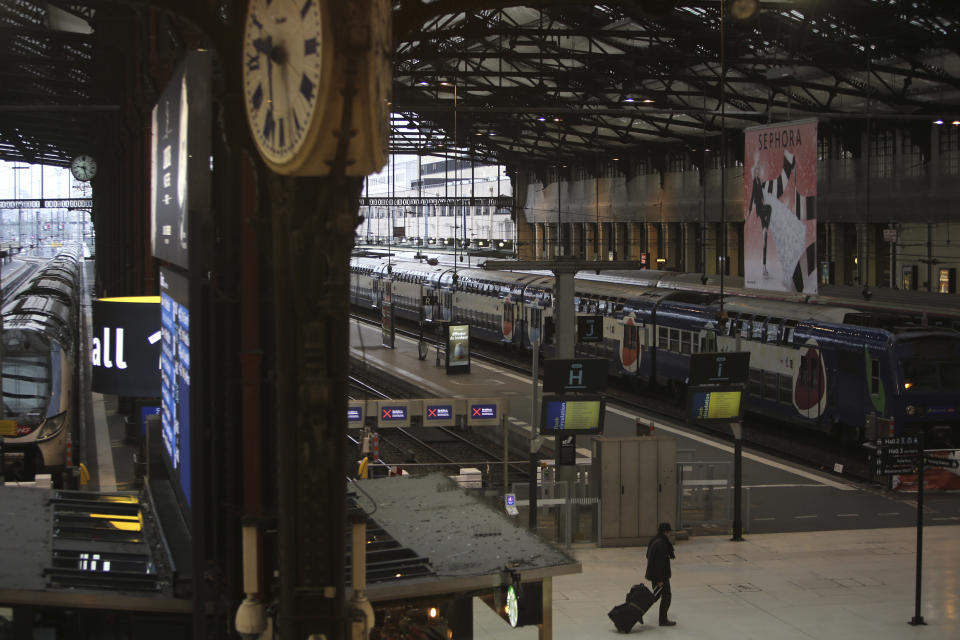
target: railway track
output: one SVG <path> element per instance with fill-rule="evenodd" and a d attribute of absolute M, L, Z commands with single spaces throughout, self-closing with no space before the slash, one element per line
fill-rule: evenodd
<path fill-rule="evenodd" d="M 504 461 L 499 444 L 469 429 L 461 433 L 458 428 L 434 427 L 415 427 L 382 429 L 378 431 L 379 441 L 379 459 L 386 465 L 396 470 L 401 468 L 412 475 L 422 475 L 433 472 L 438 472 L 448 475 L 458 475 L 461 468 L 477 468 L 483 473 L 484 483 L 491 488 L 502 489 L 504 485 Z M 521 459 L 524 455 L 523 447 L 511 442 L 506 473 L 508 482 L 529 482 L 528 462 L 508 462 Z M 398 397 L 388 389 L 382 389 L 369 384 L 353 376 L 349 376 L 351 389 L 367 397 L 383 398 Z M 350 447 L 359 454 L 360 448 L 360 435 L 348 433 Z"/>

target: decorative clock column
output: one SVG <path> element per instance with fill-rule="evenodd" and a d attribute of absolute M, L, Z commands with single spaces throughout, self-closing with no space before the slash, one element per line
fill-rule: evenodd
<path fill-rule="evenodd" d="M 272 174 L 269 179 L 270 200 L 273 204 L 274 280 L 273 308 L 276 330 L 276 432 L 278 440 L 279 542 L 281 581 L 280 617 L 285 637 L 302 638 L 324 629 L 329 637 L 340 637 L 331 629 L 344 610 L 344 588 L 345 472 L 343 458 L 346 424 L 349 330 L 349 259 L 353 243 L 362 178 L 292 178 Z"/>

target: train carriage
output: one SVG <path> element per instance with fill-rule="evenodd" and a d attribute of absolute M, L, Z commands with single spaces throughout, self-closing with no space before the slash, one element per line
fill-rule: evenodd
<path fill-rule="evenodd" d="M 41 471 L 54 472 L 66 464 L 66 444 L 75 414 L 74 386 L 77 342 L 79 275 L 79 253 L 66 252 L 54 258 L 5 304 L 3 310 L 3 351 L 2 368 L 3 418 L 15 425 L 4 433 L 5 474 L 10 477 L 28 480 Z"/>
<path fill-rule="evenodd" d="M 888 434 L 900 433 L 903 427 L 923 424 L 934 429 L 943 445 L 960 443 L 960 332 L 923 326 L 914 308 L 870 309 L 858 304 L 826 304 L 816 298 L 734 290 L 721 298 L 711 279 L 697 287 L 688 277 L 643 271 L 602 275 L 585 272 L 577 276 L 573 303 L 577 315 L 600 315 L 603 319 L 603 341 L 576 345 L 578 356 L 608 358 L 611 374 L 667 387 L 680 396 L 686 385 L 693 353 L 713 351 L 748 351 L 751 355 L 745 411 L 790 425 L 816 429 L 850 441 L 883 434 L 870 433 L 864 428 L 869 416 L 882 418 L 893 425 Z M 543 345 L 543 355 L 552 355 L 553 277 L 541 272 L 493 272 L 437 266 L 441 318 L 471 324 L 476 339 L 530 347 L 535 343 Z M 416 263 L 393 262 L 393 274 L 423 273 L 425 267 Z M 356 258 L 354 264 L 358 279 L 371 270 Z M 909 327 L 891 327 L 891 318 L 908 321 Z M 361 291 L 355 298 L 366 299 L 370 296 Z"/>

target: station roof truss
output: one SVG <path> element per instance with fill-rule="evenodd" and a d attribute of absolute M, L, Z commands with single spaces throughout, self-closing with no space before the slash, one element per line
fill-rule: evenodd
<path fill-rule="evenodd" d="M 949 124 L 960 116 L 960 3 L 927 0 L 759 0 L 758 14 L 739 21 L 729 0 L 627 0 L 603 4 L 544 0 L 520 5 L 510 0 L 394 0 L 394 91 L 391 121 L 391 151 L 429 155 L 472 155 L 476 160 L 518 167 L 570 163 L 589 168 L 619 157 L 628 160 L 669 150 L 717 150 L 721 132 L 733 132 L 752 125 L 813 117 L 829 122 L 870 119 L 879 126 L 893 121 L 926 124 L 939 117 Z M 91 125 L 98 113 L 119 109 L 117 71 L 123 60 L 144 52 L 122 52 L 110 19 L 158 7 L 205 26 L 217 43 L 242 28 L 243 3 L 148 0 L 142 3 L 101 0 L 3 0 L 0 13 L 0 158 L 63 166 L 96 143 L 99 128 Z M 149 80 L 125 93 L 154 92 Z"/>
<path fill-rule="evenodd" d="M 745 22 L 736 20 L 730 6 L 717 1 L 638 0 L 600 4 L 572 2 L 531 3 L 537 6 L 508 6 L 503 2 L 451 0 L 416 6 L 403 0 L 395 11 L 394 97 L 391 146 L 394 153 L 464 154 L 514 166 L 573 163 L 588 167 L 591 163 L 639 156 L 665 148 L 718 151 L 720 135 L 763 123 L 812 118 L 835 121 L 870 118 L 879 126 L 894 120 L 928 123 L 939 117 L 952 120 L 960 116 L 960 64 L 957 28 L 960 4 L 930 1 L 858 0 L 760 0 L 758 13 Z"/>
<path fill-rule="evenodd" d="M 99 83 L 95 53 L 98 36 L 92 26 L 97 11 L 92 3 L 81 4 L 62 0 L 4 0 L 0 5 L 0 158 L 66 167 L 75 154 L 95 147 L 97 132 L 90 119 L 95 112 L 113 109 Z"/>

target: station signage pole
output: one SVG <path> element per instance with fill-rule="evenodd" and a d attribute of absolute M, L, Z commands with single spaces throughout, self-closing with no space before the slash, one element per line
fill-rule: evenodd
<path fill-rule="evenodd" d="M 537 457 L 539 424 L 538 413 L 539 347 L 539 339 L 533 339 L 532 344 L 532 378 L 530 436 L 529 494 L 529 529 L 535 532 L 537 528 L 537 468 L 538 464 Z"/>
<path fill-rule="evenodd" d="M 921 612 L 922 568 L 923 534 L 924 479 L 925 455 L 925 444 L 924 433 L 921 429 L 919 434 L 918 474 L 917 523 L 916 579 L 915 592 L 915 613 L 909 624 L 915 626 L 926 625 Z"/>

